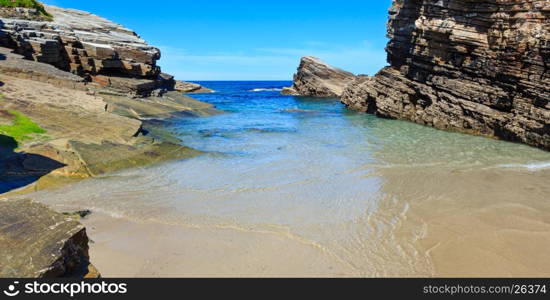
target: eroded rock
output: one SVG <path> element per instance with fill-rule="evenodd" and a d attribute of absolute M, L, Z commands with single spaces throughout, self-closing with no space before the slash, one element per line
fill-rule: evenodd
<path fill-rule="evenodd" d="M 364 81 L 353 84 L 345 91 L 341 101 L 351 108 L 385 117 L 407 120 L 439 128 L 498 138 L 523 143 L 550 150 L 550 75 L 549 71 L 550 55 L 550 27 L 548 1 L 487 0 L 481 1 L 457 0 L 427 1 L 395 0 L 391 9 L 388 30 L 390 40 L 387 49 L 390 66 L 382 70 L 370 81 Z"/>
<path fill-rule="evenodd" d="M 177 80 L 175 83 L 174 90 L 178 92 L 185 93 L 211 93 L 214 91 L 212 90 L 204 87 L 198 84 L 194 83 L 181 81 Z"/>
<path fill-rule="evenodd" d="M 349 72 L 330 66 L 317 58 L 308 56 L 301 59 L 301 62 L 297 72 L 294 76 L 293 86 L 289 88 L 284 88 L 282 93 L 286 95 L 308 96 L 315 97 L 334 97 L 339 98 L 341 97 L 345 87 L 356 79 L 355 75 Z"/>
<path fill-rule="evenodd" d="M 10 200 L 0 199 L 0 277 L 9 278 L 38 278 L 73 277 L 98 277 L 97 270 L 90 265 L 88 252 L 89 248 L 88 244 L 89 240 L 84 227 L 74 219 L 53 211 L 44 205 L 27 199 L 14 199 Z"/>

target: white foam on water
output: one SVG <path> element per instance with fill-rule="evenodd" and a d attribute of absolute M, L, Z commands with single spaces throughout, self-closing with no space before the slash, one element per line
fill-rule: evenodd
<path fill-rule="evenodd" d="M 499 167 L 512 168 L 520 168 L 527 169 L 531 171 L 538 171 L 546 169 L 550 169 L 550 161 L 545 161 L 547 162 L 539 162 L 523 164 L 509 164 L 499 165 Z"/>

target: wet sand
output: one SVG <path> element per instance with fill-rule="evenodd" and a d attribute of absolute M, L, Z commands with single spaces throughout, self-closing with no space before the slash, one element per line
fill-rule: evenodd
<path fill-rule="evenodd" d="M 211 117 L 174 120 L 174 131 L 184 144 L 207 153 L 191 159 L 123 171 L 63 187 L 55 191 L 39 192 L 30 196 L 60 211 L 93 210 L 91 218 L 85 221 L 92 239 L 91 259 L 105 277 L 155 277 L 442 277 L 550 277 L 550 201 L 550 153 L 521 145 L 472 136 L 440 131 L 412 123 L 381 119 L 347 111 L 336 100 L 284 97 L 275 92 L 252 92 L 260 84 L 252 83 L 222 83 L 214 88 L 220 93 L 204 95 L 205 100 L 230 113 Z M 318 112 L 314 114 L 289 112 L 289 109 Z"/>
<path fill-rule="evenodd" d="M 95 214 L 84 222 L 92 239 L 90 252 L 94 264 L 101 272 L 104 277 L 146 278 L 151 277 L 321 277 L 345 277 L 355 273 L 352 267 L 315 243 L 279 233 L 232 228 L 197 228 L 175 225 L 170 225 L 153 222 L 137 222 L 105 215 Z"/>
<path fill-rule="evenodd" d="M 381 168 L 373 176 L 385 179 L 376 208 L 366 212 L 367 217 L 355 220 L 348 224 L 322 224 L 316 229 L 292 228 L 288 230 L 209 223 L 197 224 L 171 223 L 152 218 L 139 221 L 123 217 L 96 213 L 84 221 L 92 238 L 91 253 L 94 263 L 106 277 L 363 277 L 547 277 L 550 273 L 550 260 L 546 257 L 550 249 L 550 203 L 548 203 L 550 170 L 531 172 L 520 169 L 490 169 L 450 172 L 427 168 L 423 170 L 399 167 Z M 320 229 L 327 230 L 322 237 L 314 233 Z"/>

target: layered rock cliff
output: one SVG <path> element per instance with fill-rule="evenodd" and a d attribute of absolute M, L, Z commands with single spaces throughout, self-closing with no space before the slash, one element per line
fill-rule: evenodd
<path fill-rule="evenodd" d="M 0 277 L 20 277 L 99 276 L 88 261 L 88 239 L 84 227 L 74 220 L 30 200 L 12 199 L 17 195 L 119 170 L 174 159 L 188 158 L 201 153 L 181 145 L 179 140 L 162 128 L 162 122 L 145 121 L 144 119 L 160 119 L 176 115 L 199 116 L 217 113 L 212 105 L 184 96 L 183 92 L 206 91 L 199 86 L 179 83 L 170 75 L 161 73 L 156 63 L 161 54 L 159 50 L 147 44 L 131 31 L 112 22 L 85 12 L 45 6 L 52 18 L 33 10 L 7 7 L 0 8 L 0 196 L 12 197 L 8 200 L 0 198 Z"/>
<path fill-rule="evenodd" d="M 17 53 L 35 61 L 50 64 L 60 69 L 78 75 L 103 87 L 108 87 L 133 96 L 148 96 L 153 91 L 160 88 L 173 89 L 174 83 L 165 79 L 156 63 L 161 55 L 159 49 L 149 45 L 134 32 L 118 24 L 87 12 L 50 6 L 45 6 L 47 12 L 53 16 L 51 21 L 28 20 L 24 18 L 12 19 L 13 14 L 5 14 L 0 21 L 0 46 L 11 48 Z"/>
<path fill-rule="evenodd" d="M 442 129 L 458 131 L 523 143 L 550 150 L 550 17 L 550 2 L 546 0 L 442 0 L 438 1 L 404 0 L 394 0 L 387 29 L 390 41 L 387 47 L 389 67 L 384 68 L 371 80 L 360 79 L 345 90 L 341 101 L 351 108 L 385 117 L 408 120 Z"/>
<path fill-rule="evenodd" d="M 283 89 L 282 93 L 288 95 L 319 97 L 333 97 L 340 98 L 343 92 L 345 87 L 356 79 L 355 75 L 349 72 L 334 67 L 327 64 L 319 59 L 314 57 L 307 56 L 302 58 L 296 74 L 294 76 L 293 86 L 288 88 Z"/>
<path fill-rule="evenodd" d="M 58 167 L 39 174 L 75 178 L 85 178 L 128 167 L 137 166 L 168 159 L 185 158 L 199 153 L 179 145 L 177 140 L 166 141 L 150 134 L 153 130 L 144 127 L 142 119 L 163 118 L 175 115 L 188 115 L 199 116 L 217 112 L 211 105 L 197 101 L 174 91 L 177 81 L 170 75 L 161 73 L 156 61 L 160 56 L 160 51 L 141 40 L 134 32 L 110 21 L 86 12 L 47 6 L 46 11 L 53 16 L 53 21 L 37 20 L 30 13 L 20 15 L 14 8 L 6 8 L 3 18 L 0 12 L 0 43 L 10 47 L 0 47 L 0 113 L 0 123 L 11 124 L 13 116 L 10 112 L 15 111 L 28 117 L 48 133 L 21 141 L 8 142 L 4 159 L 0 159 L 0 180 L 22 182 L 19 178 L 27 178 L 30 171 L 18 163 L 19 159 L 7 159 L 22 156 L 18 153 L 25 151 L 58 162 Z M 17 16 L 21 19 L 11 19 L 4 17 L 11 10 L 10 16 Z M 0 184 L 0 194 L 7 189 Z M 45 181 L 43 177 L 35 186 Z M 7 172 L 11 168 L 19 171 Z"/>

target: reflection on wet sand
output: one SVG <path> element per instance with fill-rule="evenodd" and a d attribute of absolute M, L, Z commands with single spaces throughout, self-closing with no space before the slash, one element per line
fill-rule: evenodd
<path fill-rule="evenodd" d="M 403 226 L 416 226 L 424 232 L 418 241 L 418 250 L 429 256 L 433 269 L 433 276 L 444 277 L 454 276 L 467 277 L 477 276 L 490 277 L 512 276 L 514 277 L 549 276 L 550 262 L 545 256 L 550 250 L 550 204 L 547 200 L 550 190 L 550 171 L 528 172 L 521 170 L 486 169 L 453 172 L 448 170 L 406 170 L 398 169 L 384 169 L 381 173 L 386 180 L 382 189 L 383 193 L 410 204 Z"/>

